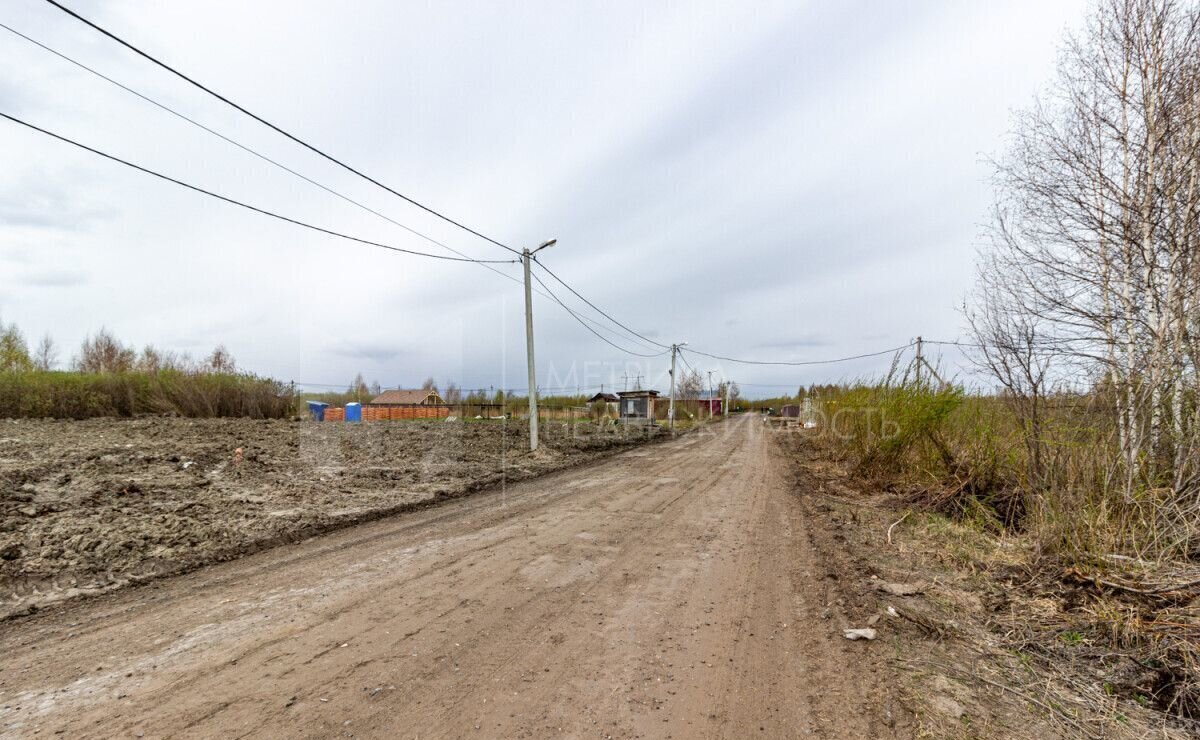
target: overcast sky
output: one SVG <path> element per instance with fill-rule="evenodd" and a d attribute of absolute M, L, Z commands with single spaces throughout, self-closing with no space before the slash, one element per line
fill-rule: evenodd
<path fill-rule="evenodd" d="M 1050 77 L 1063 32 L 1083 19 L 1083 0 L 984 2 L 461 2 L 198 0 L 163 2 L 66 0 L 71 7 L 266 118 L 395 188 L 517 248 L 557 237 L 542 261 L 594 303 L 649 337 L 732 357 L 798 361 L 853 355 L 905 344 L 915 336 L 954 338 L 962 331 L 959 313 L 990 197 L 988 158 L 1001 151 L 1013 108 L 1026 105 Z M 245 369 L 307 384 L 347 384 L 357 371 L 385 386 L 413 386 L 429 375 L 471 387 L 526 387 L 521 286 L 479 266 L 405 256 L 305 231 L 190 193 L 0 120 L 0 313 L 34 340 L 48 332 L 59 342 L 64 365 L 84 337 L 103 325 L 127 342 L 201 355 L 223 342 Z M 406 248 L 449 253 L 287 174 L 0 29 L 0 110 L 180 179 L 323 226 Z M 4 0 L 0 21 L 472 257 L 511 257 L 335 167 L 157 68 L 40 0 Z M 534 296 L 540 386 L 622 384 L 626 373 L 665 391 L 667 359 L 630 357 L 599 341 L 550 300 Z M 694 366 L 740 381 L 748 395 L 882 371 L 888 357 L 800 369 L 742 366 L 692 356 Z"/>

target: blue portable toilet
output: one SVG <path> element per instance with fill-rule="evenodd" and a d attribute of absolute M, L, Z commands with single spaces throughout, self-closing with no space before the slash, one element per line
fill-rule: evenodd
<path fill-rule="evenodd" d="M 324 421 L 324 413 L 328 404 L 323 402 L 315 401 L 307 401 L 308 408 L 315 421 Z"/>
<path fill-rule="evenodd" d="M 344 421 L 349 422 L 362 422 L 362 408 L 360 403 L 352 402 L 345 405 Z"/>

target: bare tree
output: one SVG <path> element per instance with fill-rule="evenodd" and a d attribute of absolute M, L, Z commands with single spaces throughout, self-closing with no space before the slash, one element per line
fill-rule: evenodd
<path fill-rule="evenodd" d="M 357 373 L 348 390 L 349 393 L 354 394 L 356 400 L 361 402 L 365 398 L 370 397 L 371 393 L 361 373 Z"/>
<path fill-rule="evenodd" d="M 703 378 L 699 372 L 695 370 L 691 370 L 682 373 L 679 380 L 676 384 L 676 397 L 682 400 L 694 401 L 698 399 L 704 386 Z"/>
<path fill-rule="evenodd" d="M 136 361 L 136 368 L 142 372 L 153 373 L 158 372 L 164 369 L 164 359 L 161 352 L 151 345 L 146 345 L 143 349 L 141 354 Z"/>
<path fill-rule="evenodd" d="M 80 353 L 73 363 L 78 371 L 86 373 L 106 373 L 127 372 L 135 368 L 136 352 L 123 344 L 103 327 L 93 336 L 85 339 L 81 346 Z"/>
<path fill-rule="evenodd" d="M 968 319 L 982 348 L 978 360 L 1019 400 L 1027 430 L 1038 436 L 1038 398 L 1048 382 L 1083 376 L 1108 388 L 1125 495 L 1132 502 L 1139 487 L 1171 485 L 1179 497 L 1194 499 L 1200 488 L 1194 444 L 1200 428 L 1193 399 L 1197 392 L 1195 331 L 1200 323 L 1200 273 L 1197 269 L 1200 143 L 1200 18 L 1196 4 L 1166 0 L 1100 0 L 1083 34 L 1068 41 L 1050 94 L 1018 116 L 1010 152 L 997 169 L 998 195 L 990 257 L 982 263 L 977 303 Z"/>
<path fill-rule="evenodd" d="M 433 377 L 429 377 L 422 383 L 421 390 L 431 390 L 437 392 L 438 388 L 436 383 Z"/>
<path fill-rule="evenodd" d="M 209 371 L 220 374 L 231 374 L 236 372 L 236 361 L 223 344 L 219 344 L 212 352 L 207 359 L 205 363 Z"/>
<path fill-rule="evenodd" d="M 1020 426 L 1027 453 L 1027 481 L 1033 491 L 1040 492 L 1045 486 L 1043 458 L 1045 446 L 1044 426 L 1044 407 L 1048 375 L 1054 354 L 1053 347 L 1043 346 L 1042 318 L 1023 304 L 1022 283 L 1011 280 L 1011 273 L 994 257 L 983 256 L 980 261 L 973 305 L 966 306 L 964 312 L 971 332 L 977 343 L 971 354 L 976 364 L 987 370 L 999 382 Z"/>
<path fill-rule="evenodd" d="M 57 345 L 49 334 L 45 334 L 39 342 L 34 352 L 33 359 L 33 364 L 36 370 L 48 371 L 53 369 L 57 365 L 58 353 Z"/>

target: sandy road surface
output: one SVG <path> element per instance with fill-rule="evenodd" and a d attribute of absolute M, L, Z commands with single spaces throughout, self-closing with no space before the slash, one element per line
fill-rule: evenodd
<path fill-rule="evenodd" d="M 773 448 L 757 419 L 745 418 L 669 442 L 431 509 L 365 525 L 0 626 L 0 735 L 87 737 L 804 737 L 875 737 L 896 735 L 885 669 L 878 667 L 884 643 L 851 643 L 840 637 L 836 583 L 815 559 L 798 498 L 774 463 Z"/>

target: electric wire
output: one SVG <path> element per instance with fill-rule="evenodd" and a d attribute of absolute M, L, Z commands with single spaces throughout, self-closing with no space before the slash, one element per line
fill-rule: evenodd
<path fill-rule="evenodd" d="M 607 344 L 625 353 L 630 355 L 648 358 L 658 357 L 666 354 L 669 350 L 654 354 L 639 353 L 616 344 L 603 336 L 597 332 L 581 320 L 575 312 L 563 303 L 537 274 L 531 271 L 530 274 L 542 287 L 550 296 L 554 300 L 583 326 L 598 338 Z"/>
<path fill-rule="evenodd" d="M 345 239 L 366 245 L 401 253 L 448 261 L 499 264 L 509 264 L 517 260 L 485 260 L 436 254 L 407 249 L 365 239 L 329 229 L 258 207 L 177 179 L 107 153 L 30 123 L 4 112 L 0 110 L 0 117 L 50 137 L 138 171 L 227 203 L 241 207 L 256 213 L 321 233 Z"/>
<path fill-rule="evenodd" d="M 156 65 L 312 152 L 432 215 L 475 236 L 515 254 L 519 251 L 479 232 L 388 186 L 281 128 L 95 23 L 55 0 L 45 0 L 53 6 Z M 284 216 L 195 186 L 103 152 L 1 112 L 6 119 L 108 159 L 175 184 L 240 207 L 322 233 L 393 251 L 431 258 L 480 264 L 512 264 L 517 260 L 485 260 L 462 256 L 452 257 L 405 249 L 355 237 Z M 293 170 L 94 70 L 4 25 L 7 30 L 165 110 L 307 181 L 392 223 L 457 254 L 461 253 Z M 764 361 L 730 357 L 688 348 L 692 353 L 718 360 L 751 365 L 799 366 L 831 364 L 890 354 L 914 346 L 910 343 L 893 349 L 833 359 L 802 361 Z M 668 346 L 631 329 L 594 304 L 547 267 L 538 262 L 538 266 L 582 301 L 617 326 L 645 342 L 669 350 Z M 611 342 L 585 323 L 586 316 L 581 316 L 564 304 L 538 276 L 533 276 L 554 301 L 602 341 L 627 354 L 644 357 L 656 357 L 667 353 L 649 354 L 635 352 Z M 933 344 L 967 344 L 929 341 Z M 517 283 L 516 278 L 496 270 Z"/>
<path fill-rule="evenodd" d="M 32 44 L 162 110 L 308 183 L 433 244 L 465 258 L 471 258 L 467 254 L 389 217 L 382 213 L 281 163 L 242 143 L 213 129 L 177 110 L 37 40 L 1 22 L 0 27 Z M 513 283 L 521 285 L 523 281 L 483 261 L 476 263 Z M 577 314 L 580 318 L 605 331 L 621 336 L 586 314 Z M 535 289 L 540 296 L 551 298 L 548 294 L 539 289 Z"/>
<path fill-rule="evenodd" d="M 521 254 L 518 250 L 487 236 L 388 186 L 290 133 L 169 65 L 55 0 L 46 0 L 46 2 L 149 61 L 323 158 L 442 220 L 486 241 L 516 254 Z M 4 114 L 0 114 L 7 118 L 116 161 L 191 189 L 261 213 L 329 234 L 396 251 L 442 259 L 496 264 L 514 262 L 507 260 L 482 260 L 471 258 L 454 258 L 408 250 L 359 239 L 311 225 L 230 199 L 146 169 L 87 147 Z M 692 353 L 716 359 L 741 364 L 795 366 L 830 364 L 888 354 L 908 348 L 911 344 L 893 349 L 843 358 L 797 362 L 745 360 L 691 349 Z M 659 347 L 669 347 L 629 328 L 598 307 L 547 268 L 539 263 L 540 267 L 577 297 L 613 323 L 642 340 Z M 645 357 L 659 356 L 634 352 L 615 344 L 600 335 L 577 314 L 556 297 L 539 277 L 538 281 L 554 300 L 591 332 L 612 346 L 628 354 Z"/>
<path fill-rule="evenodd" d="M 828 359 L 803 361 L 767 361 L 740 359 L 705 352 L 689 347 L 687 351 L 699 355 L 719 360 L 741 364 L 756 365 L 791 366 L 803 366 L 833 364 L 855 360 L 891 354 L 902 351 L 913 346 L 915 341 L 904 345 L 880 351 L 851 356 Z"/>
<path fill-rule="evenodd" d="M 294 135 L 249 110 L 153 56 L 55 0 L 46 0 L 48 3 L 140 56 L 219 100 L 321 157 L 440 219 L 492 244 L 519 255 L 519 251 L 492 238 L 390 187 Z"/>
<path fill-rule="evenodd" d="M 691 372 L 695 373 L 697 372 L 691 365 L 688 361 L 682 349 L 679 349 L 678 351 L 680 359 L 682 360 L 684 364 Z"/>
<path fill-rule="evenodd" d="M 545 271 L 553 278 L 567 289 L 578 298 L 610 321 L 636 337 L 648 343 L 665 349 L 669 349 L 671 345 L 661 343 L 647 337 L 631 329 L 601 309 L 586 298 L 547 267 L 539 262 L 537 262 L 538 266 Z"/>
<path fill-rule="evenodd" d="M 350 197 L 311 178 L 252 148 L 125 84 L 1 22 L 0 27 L 34 45 L 148 103 L 306 182 L 342 200 L 391 223 L 428 242 L 466 258 L 470 256 L 434 238 L 412 228 Z M 489 268 L 501 274 L 505 274 L 494 268 Z"/>
<path fill-rule="evenodd" d="M 689 347 L 688 352 L 714 359 L 741 364 L 756 365 L 799 366 L 831 364 L 895 353 L 913 346 L 915 341 L 902 346 L 881 351 L 846 357 L 820 360 L 802 361 L 767 361 L 751 360 L 724 356 L 706 352 Z M 537 264 L 581 300 L 618 326 L 649 343 L 669 349 L 669 345 L 662 344 L 640 334 L 626 326 L 601 309 L 582 295 L 575 289 L 543 265 Z"/>

